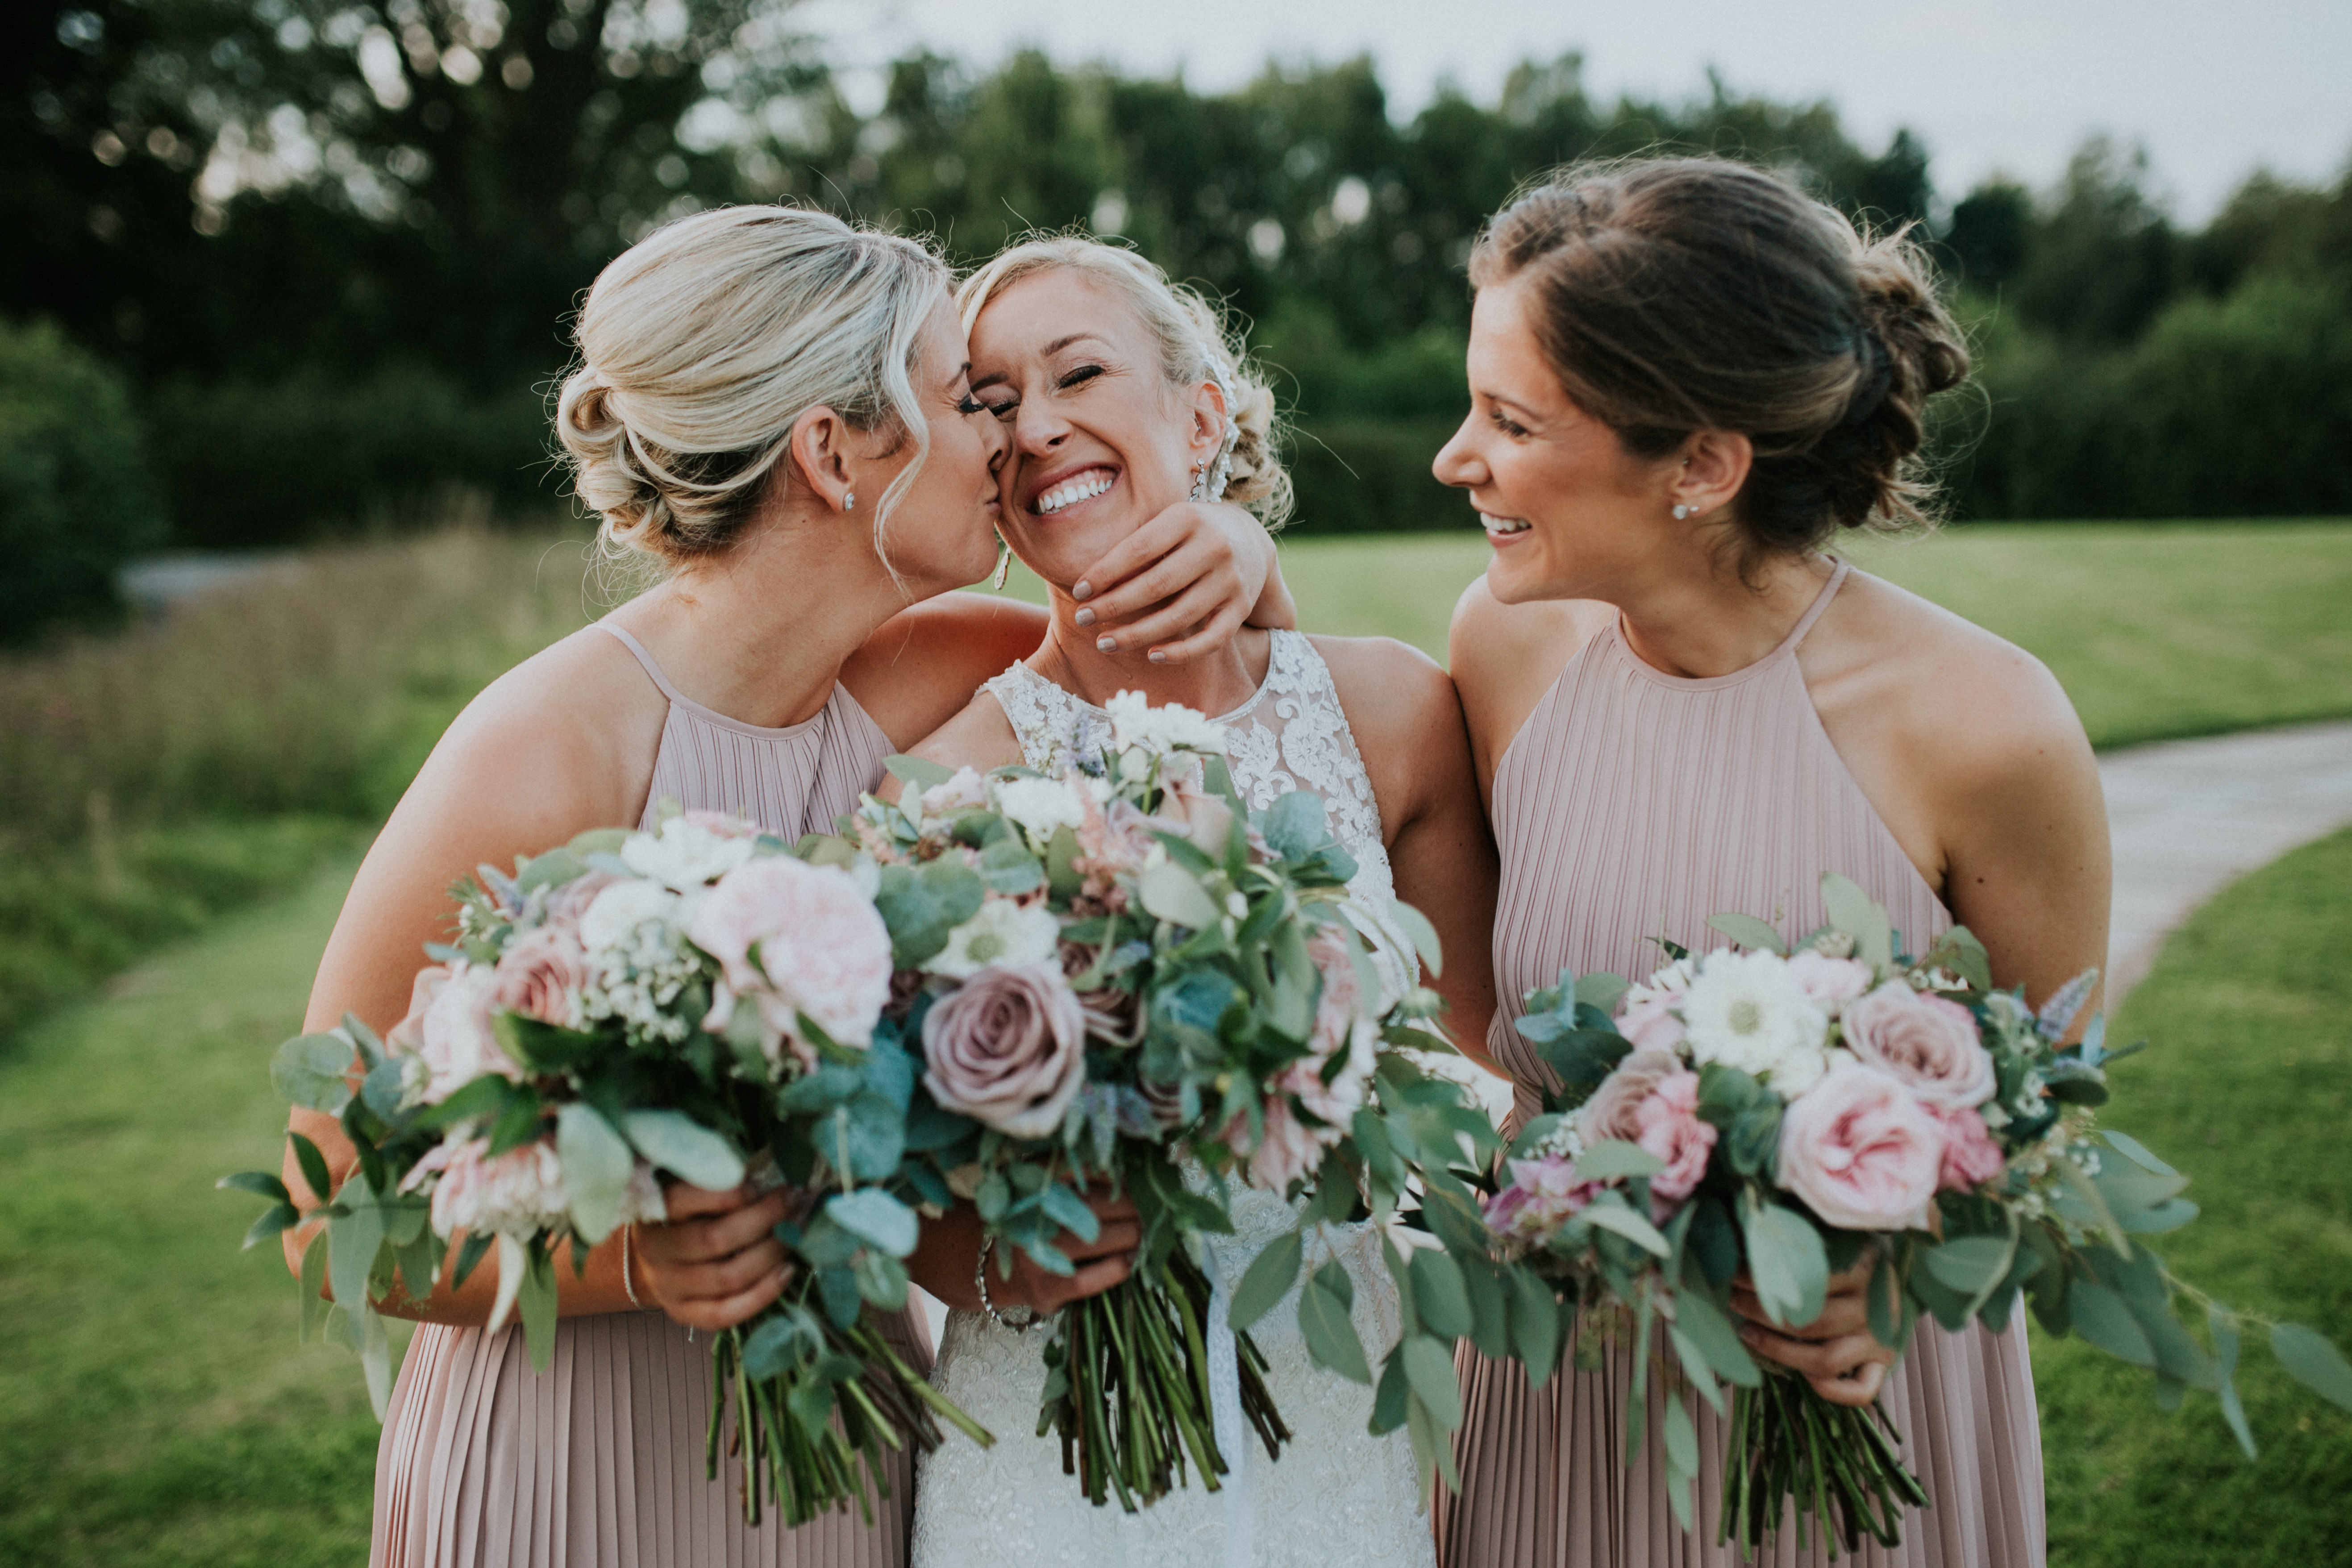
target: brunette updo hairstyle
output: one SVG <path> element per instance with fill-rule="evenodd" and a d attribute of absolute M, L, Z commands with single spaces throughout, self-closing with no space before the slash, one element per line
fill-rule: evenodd
<path fill-rule="evenodd" d="M 950 281 L 947 268 L 926 247 L 908 238 L 856 227 L 823 212 L 758 205 L 698 213 L 664 226 L 612 261 L 596 279 L 576 324 L 580 361 L 561 391 L 555 423 L 582 501 L 603 516 L 600 539 L 608 552 L 645 553 L 672 566 L 725 552 L 757 514 L 796 417 L 823 404 L 860 431 L 886 429 L 918 445 L 916 458 L 871 507 L 877 554 L 890 510 L 928 457 L 928 429 L 911 384 L 921 331 Z"/>
<path fill-rule="evenodd" d="M 1927 399 L 1962 382 L 1970 363 L 1960 334 L 1935 294 L 1929 264 L 1904 232 L 1867 238 L 1843 216 L 1774 174 L 1723 159 L 1680 157 L 1569 167 L 1528 188 L 1489 223 L 1472 254 L 1470 279 L 1480 289 L 1528 273 L 1534 290 L 1530 315 L 1542 352 L 1572 401 L 1612 428 L 1637 457 L 1662 458 L 1700 429 L 1743 433 L 1754 443 L 1754 465 L 1732 509 L 1742 568 L 1819 548 L 1843 528 L 1896 533 L 1927 525 L 1933 489 L 1916 469 Z"/>
<path fill-rule="evenodd" d="M 1076 272 L 1113 292 L 1133 310 L 1158 346 L 1160 369 L 1170 391 L 1182 393 L 1213 380 L 1228 390 L 1235 435 L 1223 499 L 1244 507 L 1272 531 L 1286 521 L 1293 505 L 1292 483 L 1279 456 L 1280 425 L 1267 377 L 1250 360 L 1242 326 L 1199 291 L 1171 280 L 1162 269 L 1130 248 L 1074 235 L 1030 237 L 996 256 L 961 283 L 955 299 L 967 334 L 992 297 L 1033 274 L 1056 269 Z"/>

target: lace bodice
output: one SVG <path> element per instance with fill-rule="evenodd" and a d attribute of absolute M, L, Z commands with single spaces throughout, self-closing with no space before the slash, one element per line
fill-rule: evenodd
<path fill-rule="evenodd" d="M 1370 909 L 1382 910 L 1395 896 L 1379 806 L 1328 666 L 1305 633 L 1274 630 L 1266 679 L 1248 701 L 1213 721 L 1228 729 L 1228 763 L 1236 789 L 1252 810 L 1264 810 L 1286 792 L 1304 791 L 1322 798 L 1334 835 L 1359 864 L 1349 889 Z M 1109 742 L 1108 712 L 1077 697 L 1021 663 L 986 682 L 1020 740 L 1028 766 L 1055 776 Z"/>

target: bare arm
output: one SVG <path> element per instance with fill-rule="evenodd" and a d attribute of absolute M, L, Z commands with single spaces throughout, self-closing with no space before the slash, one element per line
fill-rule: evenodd
<path fill-rule="evenodd" d="M 589 827 L 635 824 L 661 724 L 662 700 L 624 649 L 601 634 L 584 633 L 520 666 L 480 696 L 452 725 L 401 801 L 363 862 L 322 958 L 306 1015 L 306 1029 L 331 1029 L 351 1012 L 381 1034 L 404 1016 L 425 942 L 446 938 L 453 911 L 447 888 L 483 862 L 509 868 L 518 855 L 536 854 Z M 616 1241 L 593 1253 L 584 1280 L 559 1267 L 559 1310 L 567 1315 L 627 1309 Z M 495 1292 L 494 1270 L 478 1270 L 461 1291 L 440 1290 L 422 1304 L 397 1290 L 383 1306 L 396 1315 L 460 1324 L 486 1322 Z M 289 1125 L 318 1144 L 338 1185 L 357 1158 L 334 1119 L 298 1108 Z M 283 1177 L 300 1207 L 324 1197 L 310 1192 L 289 1147 Z M 314 1226 L 285 1233 L 287 1264 L 296 1272 Z"/>

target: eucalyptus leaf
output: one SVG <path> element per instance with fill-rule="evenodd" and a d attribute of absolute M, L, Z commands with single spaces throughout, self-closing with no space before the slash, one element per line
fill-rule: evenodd
<path fill-rule="evenodd" d="M 554 1353 L 558 1309 L 558 1292 L 552 1259 L 544 1249 L 533 1244 L 523 1248 L 527 1259 L 519 1293 L 518 1308 L 534 1371 L 542 1375 L 551 1368 Z"/>
<path fill-rule="evenodd" d="M 2352 1410 L 2352 1365 L 2328 1340 L 2305 1326 L 2280 1322 L 2271 1328 L 2269 1341 L 2273 1354 L 2283 1367 L 2300 1383 L 2341 1407 Z"/>
<path fill-rule="evenodd" d="M 2219 1396 L 2223 1416 L 2249 1459 L 2257 1458 L 2257 1450 L 2233 1380 L 2242 1342 L 2235 1318 L 2217 1304 L 2208 1304 L 2208 1328 L 2213 1342 L 2219 1383 Z"/>
<path fill-rule="evenodd" d="M 1808 1324 L 1819 1317 L 1825 1299 L 1829 1272 L 1826 1255 L 1819 1232 L 1799 1215 L 1780 1205 L 1766 1202 L 1748 1206 L 1742 1221 L 1748 1261 L 1758 1295 L 1769 1319 L 1783 1326 Z"/>
<path fill-rule="evenodd" d="M 1713 1373 L 1725 1380 L 1745 1387 L 1761 1387 L 1763 1373 L 1747 1350 L 1733 1323 L 1713 1300 L 1696 1289 L 1681 1289 L 1675 1292 L 1676 1334 L 1687 1339 L 1705 1357 Z"/>
<path fill-rule="evenodd" d="M 272 1059 L 271 1084 L 290 1105 L 339 1116 L 352 1097 L 352 1089 L 348 1079 L 359 1058 L 352 1042 L 338 1030 L 294 1037 L 282 1043 Z"/>
<path fill-rule="evenodd" d="M 1988 1290 L 2006 1275 L 2013 1257 L 2015 1244 L 2009 1237 L 1958 1237 L 1926 1252 L 1924 1258 L 1927 1268 L 1944 1284 L 1956 1291 L 1974 1297 Z"/>
<path fill-rule="evenodd" d="M 583 1101 L 562 1106 L 557 1118 L 556 1146 L 573 1225 L 592 1245 L 602 1241 L 616 1227 L 635 1163 L 629 1144 L 604 1116 Z"/>
<path fill-rule="evenodd" d="M 891 1258 L 903 1258 L 911 1253 L 919 1237 L 919 1220 L 914 1211 L 887 1191 L 870 1187 L 832 1196 L 825 1202 L 824 1212 L 836 1225 Z"/>
<path fill-rule="evenodd" d="M 1612 973 L 1596 972 L 1577 977 L 1570 990 L 1578 1006 L 1589 1006 L 1604 1015 L 1611 1015 L 1629 986 L 1625 979 Z"/>
<path fill-rule="evenodd" d="M 392 1373 L 389 1342 L 383 1316 L 363 1302 L 358 1310 L 359 1347 L 364 1380 L 373 1411 L 380 1423 L 386 1414 L 392 1385 Z"/>
<path fill-rule="evenodd" d="M 2137 1141 L 2116 1130 L 2102 1128 L 2098 1133 L 2103 1140 L 2149 1174 L 2165 1177 L 2178 1176 L 2179 1173 L 2148 1150 Z"/>
<path fill-rule="evenodd" d="M 318 1203 L 326 1203 L 335 1196 L 335 1189 L 327 1163 L 313 1141 L 300 1132 L 289 1131 L 288 1137 L 305 1183 Z"/>
<path fill-rule="evenodd" d="M 1886 911 L 1853 881 L 1834 872 L 1823 876 L 1821 885 L 1824 907 L 1834 928 L 1856 939 L 1858 946 L 1857 957 L 1875 967 L 1884 967 L 1892 960 L 1892 933 Z"/>
<path fill-rule="evenodd" d="M 1785 957 L 1788 952 L 1787 945 L 1778 931 L 1768 922 L 1751 916 L 1737 913 L 1725 913 L 1709 917 L 1706 923 L 1740 946 Z"/>
<path fill-rule="evenodd" d="M 1099 1237 L 1100 1221 L 1080 1194 L 1066 1184 L 1053 1182 L 1045 1185 L 1040 1192 L 1042 1205 L 1046 1215 L 1082 1243 L 1091 1243 Z"/>
<path fill-rule="evenodd" d="M 278 1202 L 272 1205 L 255 1219 L 243 1238 L 242 1248 L 249 1249 L 264 1241 L 274 1238 L 301 1222 L 301 1215 L 289 1203 Z"/>
<path fill-rule="evenodd" d="M 1560 1310 L 1550 1287 L 1530 1269 L 1516 1269 L 1511 1276 L 1509 1312 L 1513 1350 L 1525 1368 L 1531 1385 L 1541 1387 L 1557 1367 L 1560 1351 Z"/>
<path fill-rule="evenodd" d="M 1383 1436 L 1404 1426 L 1409 1383 L 1400 1343 L 1386 1358 L 1376 1389 L 1369 1429 L 1372 1436 Z"/>
<path fill-rule="evenodd" d="M 917 794 L 950 782 L 954 777 L 954 771 L 933 760 L 905 754 L 896 754 L 885 759 L 885 769 Z"/>
<path fill-rule="evenodd" d="M 1412 1393 L 1421 1401 L 1439 1427 L 1450 1432 L 1459 1427 L 1463 1418 L 1463 1403 L 1451 1350 L 1443 1341 L 1424 1335 L 1415 1335 L 1406 1339 L 1401 1346 L 1402 1357 Z"/>
<path fill-rule="evenodd" d="M 1699 1456 L 1696 1431 L 1687 1409 L 1679 1398 L 1668 1397 L 1666 1406 L 1664 1437 L 1670 1470 L 1686 1481 L 1697 1474 Z M 1681 1489 L 1685 1494 L 1683 1507 L 1676 1510 L 1678 1519 L 1686 1528 L 1689 1523 L 1687 1485 Z"/>
<path fill-rule="evenodd" d="M 1303 1236 L 1295 1228 L 1277 1237 L 1258 1253 L 1233 1292 L 1227 1316 L 1228 1326 L 1238 1332 L 1246 1331 L 1280 1301 L 1298 1278 L 1303 1257 Z"/>
<path fill-rule="evenodd" d="M 2156 1352 L 2146 1332 L 2121 1297 L 2102 1285 L 2077 1279 L 2070 1289 L 2068 1301 L 2073 1329 L 2088 1342 L 2134 1364 L 2152 1370 L 2158 1365 Z"/>
<path fill-rule="evenodd" d="M 1215 929 L 1222 918 L 1220 910 L 1195 877 L 1171 859 L 1146 868 L 1139 876 L 1137 884 L 1141 901 L 1148 913 L 1179 926 L 1197 930 Z"/>
<path fill-rule="evenodd" d="M 222 1177 L 215 1184 L 216 1190 L 237 1190 L 269 1198 L 279 1204 L 290 1204 L 290 1194 L 278 1175 L 261 1172 L 243 1172 Z"/>
<path fill-rule="evenodd" d="M 1434 926 L 1418 909 L 1402 900 L 1393 900 L 1387 907 L 1387 912 L 1396 926 L 1405 933 L 1425 969 L 1433 976 L 1442 973 L 1443 964 L 1442 944 Z"/>
<path fill-rule="evenodd" d="M 1720 1415 L 1727 1414 L 1727 1405 L 1706 1354 L 1680 1325 L 1670 1325 L 1669 1338 L 1688 1379 L 1703 1398 Z"/>
<path fill-rule="evenodd" d="M 680 1112 L 668 1110 L 642 1110 L 623 1113 L 621 1131 L 647 1162 L 691 1185 L 722 1192 L 740 1185 L 745 1177 L 745 1163 L 724 1138 Z"/>
<path fill-rule="evenodd" d="M 1333 841 L 1325 805 L 1319 797 L 1304 791 L 1293 791 L 1277 798 L 1259 817 L 1259 828 L 1270 850 L 1281 859 L 1295 860 L 1308 858 Z"/>
<path fill-rule="evenodd" d="M 1432 1248 L 1415 1248 L 1407 1261 L 1417 1310 L 1422 1324 L 1430 1332 L 1452 1341 L 1473 1333 L 1475 1324 L 1460 1266 L 1444 1251 Z"/>
<path fill-rule="evenodd" d="M 1668 1257 L 1672 1250 L 1670 1245 L 1650 1222 L 1612 1193 L 1606 1193 L 1580 1213 L 1580 1217 L 1589 1223 L 1624 1237 L 1645 1250 L 1661 1258 Z M 1811 1321 L 1809 1317 L 1797 1321 Z"/>
<path fill-rule="evenodd" d="M 348 1310 L 355 1310 L 366 1301 L 366 1281 L 383 1239 L 383 1213 L 366 1185 L 364 1174 L 356 1172 L 346 1181 L 343 1200 L 350 1205 L 351 1212 L 330 1221 L 329 1276 L 335 1301 Z"/>
<path fill-rule="evenodd" d="M 1634 1143 L 1621 1140 L 1611 1140 L 1594 1143 L 1575 1159 L 1575 1173 L 1580 1181 L 1604 1182 L 1619 1179 L 1654 1176 L 1666 1168 L 1664 1159 Z"/>
<path fill-rule="evenodd" d="M 1351 1321 L 1349 1301 L 1326 1277 L 1340 1266 L 1333 1262 L 1310 1278 L 1299 1295 L 1298 1320 L 1303 1339 L 1315 1363 L 1352 1381 L 1369 1386 L 1374 1382 L 1364 1351 Z M 1339 1285 L 1346 1285 L 1344 1270 L 1339 1271 Z"/>

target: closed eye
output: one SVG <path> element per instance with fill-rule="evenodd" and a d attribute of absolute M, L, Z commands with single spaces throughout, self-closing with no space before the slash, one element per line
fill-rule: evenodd
<path fill-rule="evenodd" d="M 1081 365 L 1056 380 L 1056 390 L 1067 390 L 1079 385 L 1103 374 L 1103 367 L 1098 364 L 1088 363 Z"/>
<path fill-rule="evenodd" d="M 1525 438 L 1529 433 L 1526 427 L 1514 421 L 1499 410 L 1496 410 L 1488 416 L 1495 426 L 1514 438 Z"/>

